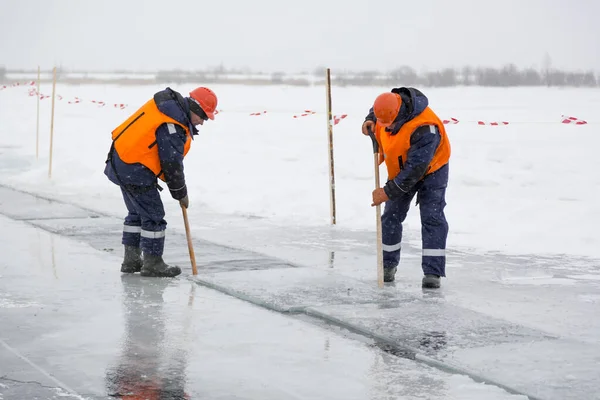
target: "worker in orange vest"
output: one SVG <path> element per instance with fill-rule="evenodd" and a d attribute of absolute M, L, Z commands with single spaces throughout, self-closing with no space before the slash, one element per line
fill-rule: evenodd
<path fill-rule="evenodd" d="M 187 208 L 189 203 L 183 165 L 183 160 L 190 148 L 193 136 L 198 134 L 197 127 L 209 119 L 213 120 L 217 105 L 217 97 L 213 91 L 204 87 L 200 87 L 189 93 L 189 97 L 184 97 L 170 87 L 158 92 L 127 119 L 112 131 L 112 143 L 106 162 L 105 173 L 110 181 L 120 186 L 128 213 L 124 222 L 122 241 L 125 249 L 121 272 L 126 273 L 140 272 L 141 276 L 172 277 L 179 275 L 181 271 L 180 267 L 167 265 L 162 258 L 164 247 L 166 225 L 164 208 L 159 191 L 163 189 L 158 183 L 159 179 L 165 182 L 172 197 L 180 202 L 181 206 Z"/>
<path fill-rule="evenodd" d="M 450 144 L 443 123 L 428 105 L 429 101 L 423 93 L 414 88 L 400 87 L 378 95 L 362 126 L 363 134 L 368 135 L 373 132 L 379 145 L 380 153 L 380 163 L 385 162 L 388 174 L 387 182 L 384 187 L 375 189 L 372 194 L 372 207 L 386 202 L 382 218 L 382 233 L 384 277 L 385 283 L 394 281 L 400 258 L 402 235 L 402 225 L 407 215 L 411 202 L 415 195 L 420 208 L 422 243 L 422 268 L 424 275 L 422 282 L 422 288 L 440 288 L 440 277 L 445 277 L 446 245 L 448 226 L 444 211 L 446 205 L 445 196 L 449 172 Z"/>

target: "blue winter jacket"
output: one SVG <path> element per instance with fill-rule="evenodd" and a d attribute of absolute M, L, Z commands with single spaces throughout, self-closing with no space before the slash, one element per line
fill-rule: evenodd
<path fill-rule="evenodd" d="M 387 184 L 385 188 L 387 194 L 390 199 L 396 197 L 403 192 L 407 193 L 415 186 L 417 182 L 423 178 L 432 159 L 441 141 L 441 136 L 436 126 L 435 134 L 431 134 L 430 126 L 423 126 L 416 129 L 411 135 L 409 148 L 406 161 L 402 170 L 397 176 L 393 178 L 394 185 Z M 414 88 L 401 87 L 392 89 L 391 92 L 399 94 L 402 99 L 402 103 L 399 113 L 394 121 L 386 130 L 394 135 L 398 133 L 402 126 L 407 122 L 413 119 L 424 111 L 428 106 L 428 99 L 423 93 Z M 372 107 L 365 120 L 377 121 Z"/>
<path fill-rule="evenodd" d="M 174 133 L 170 133 L 166 123 L 159 125 L 156 131 L 156 138 L 160 162 L 165 181 L 173 198 L 180 200 L 187 195 L 183 162 L 184 145 L 188 139 L 185 130 L 178 125 L 169 124 L 176 129 Z M 128 164 L 121 160 L 115 150 L 111 147 L 104 172 L 110 181 L 133 193 L 146 191 L 154 187 L 159 187 L 157 178 L 151 170 L 140 163 Z M 167 87 L 166 89 L 156 93 L 154 99 L 160 111 L 184 125 L 188 126 L 192 135 L 197 135 L 198 131 L 192 124 L 190 119 L 189 98 L 185 98 L 179 93 Z"/>

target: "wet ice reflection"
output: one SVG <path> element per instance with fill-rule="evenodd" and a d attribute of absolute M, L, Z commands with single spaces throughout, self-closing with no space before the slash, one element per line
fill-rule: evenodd
<path fill-rule="evenodd" d="M 188 352 L 180 338 L 171 338 L 167 329 L 168 318 L 163 308 L 163 293 L 171 281 L 164 279 L 146 279 L 124 274 L 121 278 L 123 289 L 122 297 L 124 312 L 124 336 L 120 344 L 120 354 L 116 363 L 107 369 L 106 378 L 107 393 L 111 396 L 136 396 L 136 398 L 161 399 L 182 399 L 187 396 L 185 389 L 187 356 Z M 189 334 L 189 330 L 184 326 L 182 334 L 186 338 Z"/>

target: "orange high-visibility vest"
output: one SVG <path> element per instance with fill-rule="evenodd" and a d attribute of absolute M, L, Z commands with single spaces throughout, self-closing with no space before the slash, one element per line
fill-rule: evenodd
<path fill-rule="evenodd" d="M 189 128 L 172 118 L 161 112 L 152 98 L 113 131 L 112 136 L 114 148 L 122 161 L 128 164 L 140 163 L 148 168 L 160 179 L 164 181 L 164 175 L 161 169 L 156 139 L 156 129 L 161 125 L 165 123 L 172 123 L 180 126 L 185 130 L 187 137 L 184 147 L 184 158 L 187 154 L 191 145 L 191 136 Z"/>
<path fill-rule="evenodd" d="M 426 171 L 425 175 L 433 173 L 449 162 L 451 150 L 449 140 L 446 133 L 444 124 L 428 106 L 424 111 L 413 119 L 404 124 L 396 135 L 391 135 L 391 132 L 385 131 L 385 127 L 376 124 L 375 130 L 376 134 L 376 138 L 380 147 L 380 164 L 385 161 L 388 173 L 388 180 L 394 179 L 404 167 L 410 146 L 410 138 L 412 134 L 418 127 L 428 125 L 436 125 L 441 136 L 441 140 L 437 149 Z"/>

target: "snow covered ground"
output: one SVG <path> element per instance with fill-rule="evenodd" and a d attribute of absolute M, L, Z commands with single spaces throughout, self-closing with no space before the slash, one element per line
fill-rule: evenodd
<path fill-rule="evenodd" d="M 461 123 L 447 126 L 453 150 L 446 212 L 451 227 L 447 248 L 522 254 L 558 254 L 600 257 L 600 237 L 595 233 L 600 210 L 596 197 L 600 190 L 600 179 L 595 172 L 600 100 L 600 89 L 515 88 L 507 89 L 475 88 L 423 89 L 440 118 L 457 118 Z M 192 226 L 200 235 L 210 219 L 217 219 L 221 225 L 260 224 L 279 229 L 327 227 L 329 223 L 329 195 L 324 88 L 230 86 L 214 86 L 222 113 L 202 128 L 185 162 L 191 202 L 190 215 Z M 0 182 L 52 197 L 65 199 L 119 215 L 124 213 L 119 190 L 106 180 L 102 172 L 110 141 L 110 131 L 162 86 L 133 87 L 87 86 L 59 86 L 56 92 L 64 98 L 56 103 L 52 179 L 48 179 L 50 99 L 41 100 L 39 161 L 35 159 L 36 99 L 27 95 L 28 88 L 8 88 L 0 93 L 0 138 L 3 159 L 14 159 L 13 168 L 1 175 Z M 370 140 L 360 134 L 360 125 L 375 95 L 390 88 L 333 88 L 333 114 L 349 114 L 334 129 L 337 218 L 336 232 L 356 231 L 375 232 L 374 211 L 370 206 L 370 194 L 374 183 Z M 407 239 L 418 245 L 420 238 L 418 213 L 413 210 L 407 220 Z M 170 227 L 181 227 L 177 204 L 165 195 Z M 211 230 L 207 236 L 244 246 L 239 237 L 228 237 L 227 232 Z M 588 120 L 588 125 L 561 125 L 562 114 Z M 480 126 L 477 121 L 510 121 L 508 126 Z M 307 108 L 320 113 L 294 119 Z M 107 107 L 101 108 L 89 101 L 106 101 Z M 42 94 L 51 95 L 51 86 L 41 87 Z M 129 105 L 122 110 L 111 106 L 122 103 Z M 185 93 L 190 87 L 171 86 Z M 77 96 L 83 103 L 67 104 Z M 265 115 L 249 116 L 249 114 L 266 110 Z"/>

